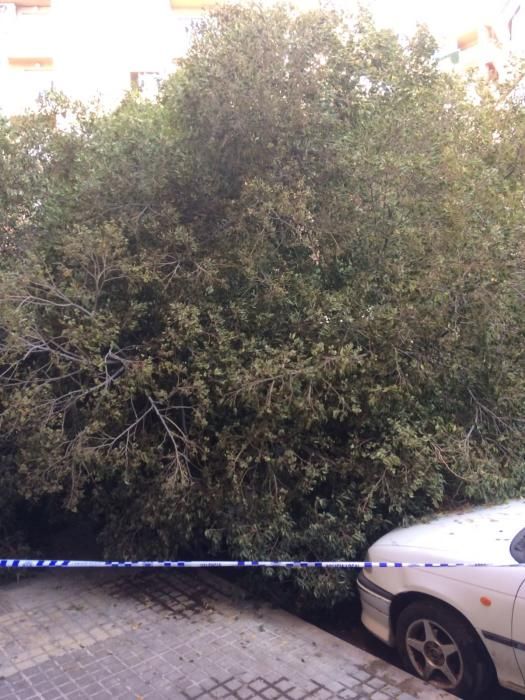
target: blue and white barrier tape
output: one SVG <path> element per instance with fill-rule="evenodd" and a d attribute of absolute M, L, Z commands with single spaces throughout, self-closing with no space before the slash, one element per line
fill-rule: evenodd
<path fill-rule="evenodd" d="M 454 562 L 443 563 L 437 562 L 410 562 L 332 561 L 258 561 L 254 560 L 246 561 L 101 561 L 67 560 L 6 559 L 0 559 L 0 568 L 239 568 L 270 567 L 293 568 L 339 568 L 358 569 L 381 568 L 445 568 L 468 567 L 525 567 L 525 564 L 515 563 L 496 564 L 492 563 Z"/>

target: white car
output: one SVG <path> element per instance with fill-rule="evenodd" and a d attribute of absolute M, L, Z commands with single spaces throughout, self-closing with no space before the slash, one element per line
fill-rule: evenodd
<path fill-rule="evenodd" d="M 525 563 L 525 500 L 515 500 L 503 505 L 478 508 L 437 517 L 427 522 L 392 531 L 373 544 L 367 554 L 367 561 L 409 562 L 484 562 L 515 565 L 511 567 L 403 568 L 364 568 L 358 577 L 358 584 L 362 607 L 362 622 L 367 629 L 390 646 L 396 646 L 406 668 L 423 679 L 463 698 L 488 697 L 487 692 L 495 678 L 505 687 L 525 695 L 525 566 L 516 566 Z"/>

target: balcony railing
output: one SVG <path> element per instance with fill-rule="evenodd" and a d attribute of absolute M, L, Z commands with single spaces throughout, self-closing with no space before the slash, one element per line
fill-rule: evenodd
<path fill-rule="evenodd" d="M 18 57 L 31 56 L 44 56 L 52 54 L 55 41 L 55 33 L 56 27 L 50 15 L 30 14 L 18 14 L 9 23 L 3 41 L 5 54 Z"/>

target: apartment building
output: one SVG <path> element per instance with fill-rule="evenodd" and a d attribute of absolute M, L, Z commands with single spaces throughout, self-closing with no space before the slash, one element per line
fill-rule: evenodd
<path fill-rule="evenodd" d="M 507 76 L 509 60 L 513 57 L 525 58 L 525 2 L 521 0 L 507 0 L 503 2 L 494 2 L 490 13 L 486 16 L 485 21 L 473 26 L 467 31 L 460 34 L 454 41 L 453 45 L 448 45 L 441 58 L 441 65 L 444 69 L 464 72 L 469 69 L 475 69 L 490 80 L 502 80 Z"/>
<path fill-rule="evenodd" d="M 74 98 L 89 100 L 98 97 L 105 108 L 115 107 L 129 88 L 138 88 L 146 97 L 156 94 L 159 81 L 168 76 L 188 50 L 191 34 L 191 25 L 215 4 L 226 0 L 0 0 L 0 114 L 13 115 L 35 106 L 38 94 L 50 88 L 57 88 Z M 449 32 L 440 43 L 443 47 L 441 64 L 444 69 L 461 71 L 475 66 L 490 78 L 504 77 L 505 65 L 510 54 L 525 55 L 525 0 L 495 0 L 487 5 L 492 9 L 488 19 L 450 42 Z M 302 9 L 318 6 L 319 0 L 294 0 Z M 349 8 L 356 0 L 330 0 L 334 6 Z M 411 4 L 399 0 L 399 14 Z M 388 9 L 390 0 L 372 0 Z"/>
<path fill-rule="evenodd" d="M 85 100 L 97 98 L 105 108 L 115 107 L 130 88 L 137 88 L 146 96 L 153 96 L 157 91 L 159 82 L 175 70 L 178 62 L 186 53 L 190 44 L 192 24 L 197 21 L 213 6 L 229 0 L 0 0 L 0 113 L 7 115 L 17 114 L 35 106 L 38 95 L 52 87 L 74 98 Z M 297 0 L 303 8 L 318 6 L 318 0 Z"/>
<path fill-rule="evenodd" d="M 110 108 L 118 103 L 127 90 L 134 87 L 149 95 L 155 94 L 159 81 L 173 71 L 178 61 L 189 47 L 191 24 L 214 4 L 214 0 L 0 0 L 0 112 L 9 115 L 20 113 L 34 106 L 38 94 L 50 88 L 60 89 L 72 97 L 85 100 L 98 97 L 104 106 Z"/>

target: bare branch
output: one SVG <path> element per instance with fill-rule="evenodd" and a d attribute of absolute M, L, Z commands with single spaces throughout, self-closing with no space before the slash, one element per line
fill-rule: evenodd
<path fill-rule="evenodd" d="M 182 438 L 186 441 L 186 437 L 181 429 L 160 410 L 155 402 L 149 394 L 147 396 L 150 405 L 163 425 L 166 434 L 173 447 L 175 455 L 173 463 L 179 476 L 183 482 L 187 482 L 191 481 L 191 475 L 189 469 L 187 455 L 180 452 L 173 432 L 170 427 L 171 424 L 178 432 Z"/>

